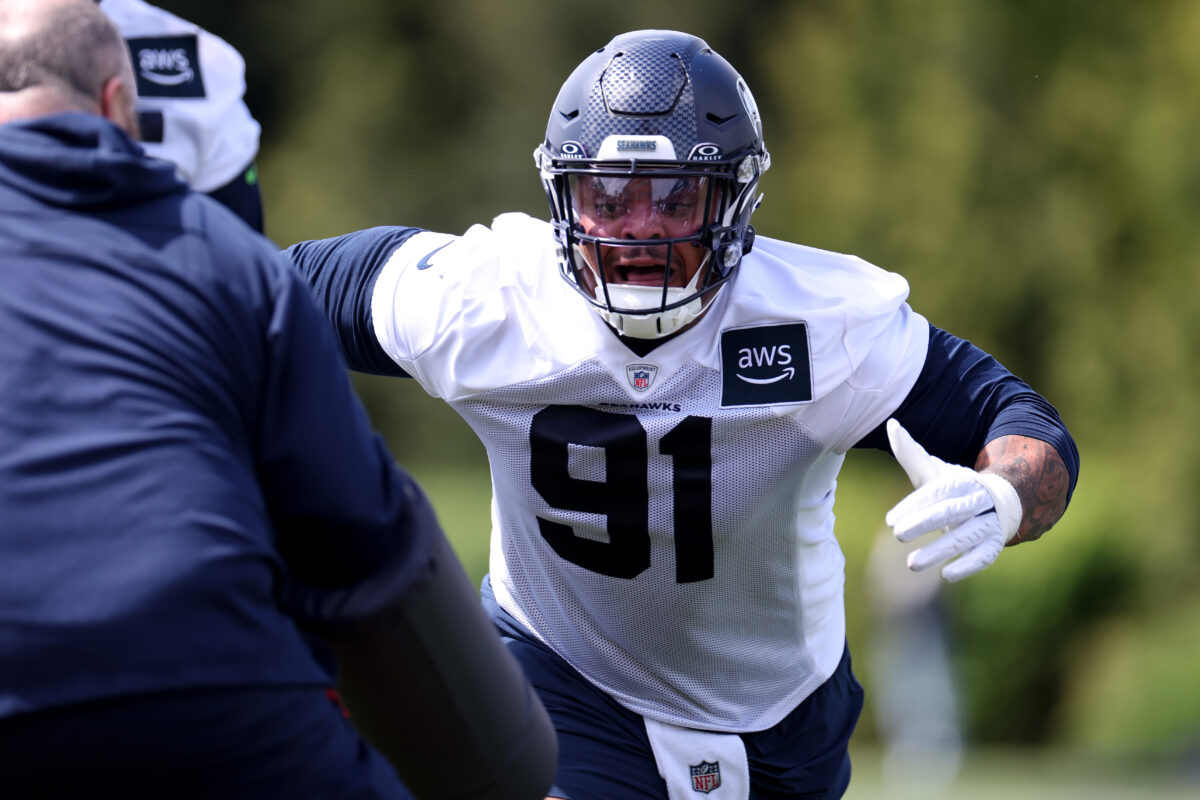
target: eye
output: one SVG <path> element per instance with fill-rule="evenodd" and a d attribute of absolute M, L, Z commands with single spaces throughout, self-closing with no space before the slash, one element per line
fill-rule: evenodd
<path fill-rule="evenodd" d="M 656 209 L 657 213 L 671 218 L 680 219 L 689 218 L 695 209 L 695 203 L 693 198 L 677 197 L 669 197 L 656 203 Z"/>
<path fill-rule="evenodd" d="M 661 217 L 676 221 L 690 221 L 696 212 L 700 201 L 703 184 L 702 180 L 694 178 L 684 178 L 668 182 L 662 178 L 657 185 L 656 197 L 653 204 L 655 213 Z"/>
<path fill-rule="evenodd" d="M 609 220 L 615 219 L 625 215 L 628 211 L 627 205 L 618 198 L 606 195 L 604 196 L 595 196 L 592 200 L 591 205 L 593 213 L 597 218 Z"/>

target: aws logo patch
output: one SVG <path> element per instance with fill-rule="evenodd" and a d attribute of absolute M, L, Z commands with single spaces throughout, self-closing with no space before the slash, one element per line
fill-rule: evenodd
<path fill-rule="evenodd" d="M 127 40 L 136 76 L 137 89 L 140 97 L 200 98 L 205 96 L 204 84 L 200 69 L 196 35 L 189 34 L 176 36 L 131 38 Z"/>
<path fill-rule="evenodd" d="M 808 402 L 813 399 L 809 344 L 806 324 L 802 322 L 725 330 L 721 337 L 722 387 L 721 407 L 770 405 Z"/>

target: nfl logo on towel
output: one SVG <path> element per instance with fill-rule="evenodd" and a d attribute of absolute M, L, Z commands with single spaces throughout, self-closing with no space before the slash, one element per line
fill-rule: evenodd
<path fill-rule="evenodd" d="M 721 785 L 719 762 L 710 762 L 704 761 L 697 765 L 689 765 L 693 791 L 707 794 Z"/>
<path fill-rule="evenodd" d="M 653 382 L 658 370 L 656 365 L 639 363 L 626 366 L 627 377 L 631 386 L 637 391 L 643 392 L 649 389 Z"/>

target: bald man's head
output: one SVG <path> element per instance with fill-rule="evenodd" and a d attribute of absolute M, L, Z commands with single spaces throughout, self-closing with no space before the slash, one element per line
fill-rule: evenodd
<path fill-rule="evenodd" d="M 101 114 L 136 136 L 136 117 L 133 110 L 136 89 L 127 49 L 121 36 L 103 12 L 91 0 L 0 0 L 0 122 L 61 111 L 78 110 Z"/>

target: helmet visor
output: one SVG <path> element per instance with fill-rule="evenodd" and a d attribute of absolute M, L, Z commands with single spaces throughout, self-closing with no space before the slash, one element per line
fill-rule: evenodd
<path fill-rule="evenodd" d="M 665 176 L 614 176 L 573 174 L 568 177 L 575 223 L 590 237 L 613 239 L 678 239 L 696 237 L 712 219 L 712 201 L 709 178 L 695 175 Z"/>

